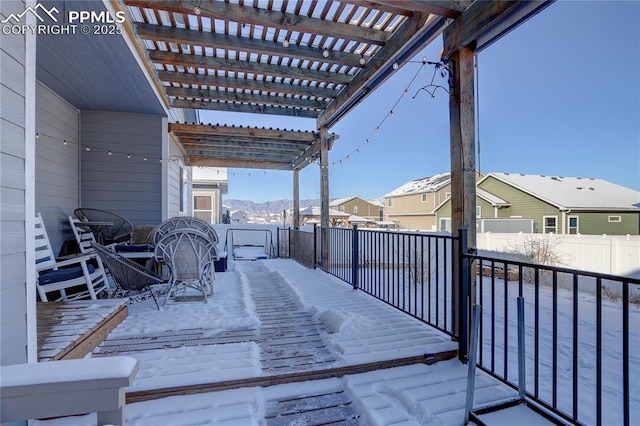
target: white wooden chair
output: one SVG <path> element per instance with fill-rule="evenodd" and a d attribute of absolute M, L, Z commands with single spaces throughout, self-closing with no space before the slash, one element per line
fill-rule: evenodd
<path fill-rule="evenodd" d="M 94 253 L 83 254 L 75 257 L 57 261 L 51 246 L 41 214 L 37 213 L 35 223 L 35 253 L 37 277 L 36 284 L 40 299 L 45 302 L 49 301 L 47 293 L 56 291 L 60 293 L 60 297 L 55 300 L 73 300 L 88 297 L 95 300 L 100 292 L 109 290 L 109 285 L 101 259 Z M 87 287 L 68 296 L 66 290 L 73 287 Z"/>
<path fill-rule="evenodd" d="M 96 243 L 95 237 L 93 233 L 90 229 L 82 227 L 82 221 L 75 217 L 70 215 L 68 218 L 69 222 L 79 249 L 80 253 L 84 254 L 93 252 L 93 248 L 91 247 L 91 243 Z"/>

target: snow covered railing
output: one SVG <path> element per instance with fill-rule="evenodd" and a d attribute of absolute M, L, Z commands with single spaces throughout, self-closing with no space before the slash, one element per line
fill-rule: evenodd
<path fill-rule="evenodd" d="M 131 384 L 138 370 L 138 361 L 130 357 L 111 357 L 68 360 L 4 366 L 0 367 L 0 393 L 1 399 L 0 422 L 4 422 L 84 414 L 97 412 L 98 425 L 125 425 L 125 388 Z"/>

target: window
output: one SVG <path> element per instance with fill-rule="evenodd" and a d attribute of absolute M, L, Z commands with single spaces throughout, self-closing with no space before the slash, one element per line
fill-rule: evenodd
<path fill-rule="evenodd" d="M 388 199 L 388 207 L 392 207 L 394 206 L 393 202 L 393 198 L 389 198 L 391 199 Z"/>
<path fill-rule="evenodd" d="M 446 192 L 445 195 L 445 199 L 447 199 L 451 198 L 451 192 Z"/>
<path fill-rule="evenodd" d="M 193 197 L 194 216 L 204 220 L 208 223 L 213 223 L 214 214 L 213 209 L 213 197 L 210 195 L 198 195 Z"/>
<path fill-rule="evenodd" d="M 622 221 L 622 217 L 620 216 L 608 216 L 608 222 L 613 223 L 618 223 Z"/>
<path fill-rule="evenodd" d="M 339 205 L 339 211 L 341 212 L 345 212 L 345 206 L 341 205 L 340 207 Z"/>
<path fill-rule="evenodd" d="M 358 206 L 353 206 L 353 214 L 357 214 L 358 212 Z"/>
<path fill-rule="evenodd" d="M 421 199 L 424 204 L 425 201 L 426 203 L 428 199 L 427 197 L 427 193 L 423 193 L 422 195 L 421 193 Z"/>
<path fill-rule="evenodd" d="M 544 216 L 543 219 L 543 233 L 557 233 L 557 216 Z"/>
<path fill-rule="evenodd" d="M 482 217 L 481 214 L 481 206 L 476 206 L 476 217 L 478 218 Z"/>
<path fill-rule="evenodd" d="M 568 233 L 571 234 L 577 235 L 579 232 L 579 217 L 577 216 L 569 216 L 568 219 Z"/>
<path fill-rule="evenodd" d="M 439 227 L 438 231 L 441 232 L 451 232 L 451 227 L 452 225 L 451 218 L 440 218 L 439 221 Z"/>

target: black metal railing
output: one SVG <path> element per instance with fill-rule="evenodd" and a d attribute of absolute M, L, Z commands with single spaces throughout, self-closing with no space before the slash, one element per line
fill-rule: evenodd
<path fill-rule="evenodd" d="M 603 425 L 608 424 L 625 425 L 640 424 L 640 380 L 631 380 L 640 376 L 640 279 L 600 274 L 476 254 L 474 250 L 466 251 L 466 232 L 461 230 L 458 237 L 438 234 L 343 228 L 318 228 L 311 239 L 289 233 L 287 246 L 292 258 L 294 251 L 312 248 L 317 265 L 327 272 L 457 339 L 459 343 L 460 359 L 466 360 L 470 309 L 475 302 L 481 308 L 477 362 L 479 368 L 514 388 L 525 386 L 526 400 L 549 411 L 568 423 Z M 522 297 L 525 331 L 524 354 L 518 354 L 516 303 Z M 318 263 L 322 231 L 325 231 L 328 256 L 324 264 Z M 456 279 L 460 282 L 459 294 L 454 293 Z M 521 356 L 526 360 L 524 367 L 518 361 Z M 521 378 L 519 367 L 526 377 Z"/>
<path fill-rule="evenodd" d="M 315 227 L 311 232 L 298 229 L 286 228 L 278 230 L 278 256 L 295 260 L 309 268 L 315 268 L 317 263 L 316 236 Z"/>
<path fill-rule="evenodd" d="M 456 273 L 453 262 L 456 238 L 441 234 L 395 232 L 354 228 L 317 228 L 327 232 L 329 248 L 326 265 L 320 265 L 320 268 L 359 289 L 450 335 L 455 334 L 455 322 L 453 280 Z"/>
<path fill-rule="evenodd" d="M 526 394 L 529 399 L 550 410 L 569 422 L 595 425 L 616 424 L 623 425 L 640 424 L 640 385 L 637 380 L 631 382 L 630 377 L 640 378 L 640 279 L 615 276 L 533 264 L 471 254 L 464 254 L 472 262 L 471 275 L 474 279 L 476 302 L 481 306 L 479 347 L 477 365 L 485 371 L 513 387 L 518 387 L 518 362 L 516 324 L 516 298 L 524 298 L 525 320 Z"/>

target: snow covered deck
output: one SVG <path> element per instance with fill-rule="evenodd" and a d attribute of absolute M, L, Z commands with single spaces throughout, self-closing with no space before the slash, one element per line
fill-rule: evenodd
<path fill-rule="evenodd" d="M 139 360 L 140 369 L 132 385 L 127 390 L 127 425 L 233 424 L 244 425 L 313 424 L 328 423 L 380 425 L 400 424 L 411 425 L 458 425 L 463 423 L 467 368 L 454 359 L 433 363 L 453 356 L 457 345 L 447 336 L 319 270 L 309 270 L 291 260 L 270 260 L 230 262 L 229 271 L 216 275 L 215 294 L 207 302 L 170 302 L 159 312 L 151 300 L 130 304 L 128 316 L 90 356 L 97 357 L 127 355 Z M 479 372 L 476 382 L 476 407 L 515 397 L 515 391 Z M 41 425 L 93 425 L 97 421 L 94 415 L 36 422 Z"/>

